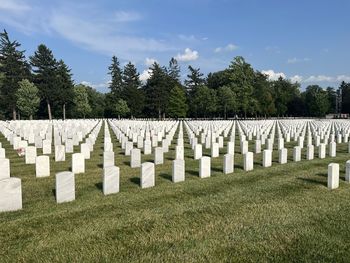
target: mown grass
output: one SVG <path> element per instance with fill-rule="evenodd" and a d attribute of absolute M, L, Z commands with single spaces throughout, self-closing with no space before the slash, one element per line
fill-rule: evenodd
<path fill-rule="evenodd" d="M 199 162 L 194 160 L 185 134 L 186 181 L 175 184 L 171 182 L 171 162 L 175 155 L 176 136 L 163 165 L 156 165 L 156 187 L 142 190 L 139 186 L 140 169 L 129 168 L 129 157 L 124 156 L 115 136 L 111 132 L 117 164 L 120 168 L 121 176 L 120 193 L 104 197 L 101 190 L 103 131 L 102 127 L 90 159 L 86 163 L 86 173 L 76 175 L 76 198 L 74 202 L 57 205 L 54 197 L 55 172 L 67 170 L 71 167 L 71 154 L 66 154 L 66 162 L 55 163 L 51 157 L 51 177 L 36 179 L 34 165 L 25 165 L 23 158 L 18 157 L 4 137 L 0 138 L 11 161 L 11 175 L 22 178 L 23 207 L 21 211 L 0 214 L 0 262 L 223 262 L 271 262 L 348 262 L 350 257 L 350 206 L 347 201 L 350 195 L 350 185 L 344 181 L 345 160 L 350 159 L 346 144 L 337 145 L 337 157 L 319 160 L 315 149 L 315 161 L 305 161 L 305 149 L 302 155 L 303 161 L 296 163 L 291 162 L 292 150 L 289 150 L 288 164 L 278 165 L 278 152 L 274 151 L 272 168 L 261 167 L 261 154 L 255 156 L 254 171 L 244 173 L 242 159 L 239 153 L 239 143 L 236 139 L 235 172 L 227 176 L 222 173 L 222 155 L 212 160 L 212 178 L 202 179 L 198 177 Z M 327 166 L 331 161 L 340 163 L 341 180 L 339 189 L 332 191 L 327 190 Z M 153 155 L 142 156 L 142 161 L 153 161 Z M 291 149 L 295 143 L 285 144 Z"/>

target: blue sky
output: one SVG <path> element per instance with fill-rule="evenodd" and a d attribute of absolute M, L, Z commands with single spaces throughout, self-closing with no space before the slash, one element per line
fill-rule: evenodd
<path fill-rule="evenodd" d="M 147 67 L 155 60 L 166 66 L 171 57 L 175 57 L 179 60 L 183 77 L 187 74 L 188 65 L 200 68 L 205 74 L 226 68 L 235 56 L 241 55 L 256 69 L 263 71 L 273 79 L 281 75 L 294 81 L 298 81 L 304 87 L 310 84 L 318 84 L 324 87 L 331 86 L 337 87 L 342 80 L 350 82 L 350 22 L 349 18 L 350 1 L 342 0 L 325 1 L 307 0 L 282 1 L 272 0 L 180 0 L 176 1 L 160 0 L 135 1 L 131 0 L 70 1 L 16 0 L 0 0 L 0 26 L 8 31 L 11 38 L 19 41 L 29 57 L 40 43 L 44 43 L 53 51 L 56 58 L 62 58 L 73 71 L 75 83 L 88 83 L 101 92 L 106 92 L 109 79 L 107 71 L 112 55 L 116 55 L 123 65 L 129 61 L 135 63 L 144 81 L 148 75 Z"/>

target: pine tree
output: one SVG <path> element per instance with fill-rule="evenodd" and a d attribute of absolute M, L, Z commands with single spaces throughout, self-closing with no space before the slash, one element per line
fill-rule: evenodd
<path fill-rule="evenodd" d="M 21 45 L 16 41 L 10 41 L 8 34 L 5 29 L 4 32 L 0 33 L 0 72 L 2 76 L 2 83 L 0 91 L 2 96 L 1 101 L 1 108 L 6 109 L 10 112 L 12 112 L 12 116 L 15 121 L 16 118 L 16 92 L 19 87 L 19 82 L 23 79 L 30 79 L 30 67 L 25 58 L 24 51 L 17 50 Z"/>
<path fill-rule="evenodd" d="M 186 102 L 186 96 L 185 92 L 183 88 L 179 86 L 175 86 L 170 92 L 169 98 L 168 113 L 170 117 L 175 118 L 185 118 L 188 108 L 188 106 Z"/>
<path fill-rule="evenodd" d="M 109 86 L 110 91 L 116 99 L 121 97 L 121 96 L 123 89 L 122 72 L 120 68 L 120 64 L 116 56 L 113 56 L 112 59 L 112 64 L 108 67 L 109 71 L 109 73 L 111 76 L 111 82 Z"/>
<path fill-rule="evenodd" d="M 74 101 L 75 109 L 76 113 L 80 116 L 83 116 L 84 119 L 88 113 L 89 114 L 92 110 L 91 107 L 89 103 L 88 94 L 87 90 L 85 86 L 80 84 L 76 86 L 75 86 L 73 90 L 74 92 L 73 103 Z"/>
<path fill-rule="evenodd" d="M 57 62 L 53 55 L 52 51 L 43 44 L 38 46 L 37 52 L 35 51 L 34 55 L 30 57 L 30 62 L 33 68 L 34 76 L 34 82 L 39 89 L 41 94 L 42 99 L 46 101 L 49 119 L 51 120 L 52 116 L 51 109 L 53 101 L 57 98 L 57 93 L 59 92 L 56 87 L 57 87 Z"/>
<path fill-rule="evenodd" d="M 187 91 L 190 96 L 195 92 L 196 88 L 197 88 L 205 84 L 205 80 L 203 77 L 203 73 L 200 72 L 200 68 L 194 68 L 191 66 L 188 67 L 188 68 L 190 72 L 187 76 L 187 78 L 185 81 L 185 86 L 187 87 Z"/>
<path fill-rule="evenodd" d="M 144 102 L 144 98 L 142 90 L 140 89 L 141 83 L 136 67 L 130 62 L 124 67 L 123 74 L 123 84 L 122 99 L 126 101 L 129 108 L 132 116 L 137 116 L 141 114 L 143 108 Z"/>
<path fill-rule="evenodd" d="M 59 60 L 57 64 L 57 78 L 58 82 L 57 85 L 58 95 L 58 99 L 62 105 L 63 118 L 65 121 L 66 117 L 66 105 L 70 102 L 72 101 L 74 84 L 72 78 L 71 70 L 68 67 L 64 62 L 63 60 Z"/>
<path fill-rule="evenodd" d="M 180 83 L 180 68 L 176 59 L 175 58 L 171 58 L 171 60 L 169 62 L 168 75 L 175 81 L 179 83 Z"/>

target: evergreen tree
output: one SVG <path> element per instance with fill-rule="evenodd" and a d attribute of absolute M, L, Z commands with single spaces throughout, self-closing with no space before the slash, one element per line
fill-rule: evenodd
<path fill-rule="evenodd" d="M 131 115 L 134 116 L 139 116 L 141 113 L 143 109 L 144 103 L 144 98 L 142 90 L 140 89 L 141 83 L 136 67 L 130 62 L 124 67 L 123 74 L 123 84 L 122 99 L 127 102 L 127 104 L 130 109 Z"/>
<path fill-rule="evenodd" d="M 328 99 L 327 92 L 317 85 L 311 85 L 306 88 L 305 95 L 305 101 L 308 112 L 308 116 L 323 117 L 329 110 L 329 103 Z"/>
<path fill-rule="evenodd" d="M 197 88 L 205 84 L 205 80 L 203 77 L 203 73 L 200 72 L 200 68 L 194 68 L 191 66 L 188 67 L 188 68 L 190 72 L 189 73 L 187 76 L 187 78 L 185 81 L 185 85 L 187 89 L 188 94 L 191 96 Z"/>
<path fill-rule="evenodd" d="M 350 113 L 350 83 L 347 83 L 343 81 L 340 85 L 339 90 L 342 98 L 342 102 L 340 106 L 341 106 L 339 110 L 340 113 Z"/>
<path fill-rule="evenodd" d="M 212 89 L 210 89 L 206 86 L 201 86 L 197 87 L 194 93 L 192 101 L 193 101 L 194 112 L 194 116 L 197 117 L 208 117 L 213 116 L 213 115 L 217 109 L 217 104 L 218 106 L 217 99 L 216 90 Z"/>
<path fill-rule="evenodd" d="M 175 86 L 170 92 L 169 98 L 168 113 L 170 117 L 175 118 L 185 118 L 188 108 L 188 106 L 186 102 L 186 95 L 184 89 L 180 86 Z"/>
<path fill-rule="evenodd" d="M 39 106 L 40 101 L 39 92 L 38 88 L 32 83 L 26 79 L 25 79 L 19 82 L 19 90 L 18 88 L 15 94 L 17 107 L 22 115 L 27 116 L 29 116 L 32 121 L 33 117 L 33 116 L 36 112 Z"/>
<path fill-rule="evenodd" d="M 175 81 L 179 83 L 180 83 L 180 68 L 176 59 L 175 58 L 171 58 L 171 60 L 169 62 L 168 75 Z"/>
<path fill-rule="evenodd" d="M 116 99 L 121 97 L 122 91 L 123 91 L 123 87 L 122 72 L 120 68 L 120 64 L 116 56 L 113 56 L 112 59 L 112 64 L 108 67 L 109 71 L 109 73 L 111 76 L 111 81 L 109 86 L 110 92 L 114 95 Z"/>
<path fill-rule="evenodd" d="M 2 75 L 2 85 L 0 86 L 1 98 L 1 108 L 5 109 L 9 112 L 12 112 L 12 117 L 15 121 L 16 117 L 16 92 L 19 87 L 19 82 L 23 79 L 30 79 L 30 65 L 26 62 L 24 52 L 17 49 L 21 46 L 17 41 L 10 41 L 8 34 L 5 29 L 4 32 L 0 33 L 0 72 Z"/>
<path fill-rule="evenodd" d="M 146 84 L 144 88 L 146 97 L 146 101 L 147 109 L 149 114 L 154 117 L 158 114 L 158 118 L 161 118 L 162 114 L 164 116 L 167 111 L 168 100 L 171 88 L 170 86 L 172 82 L 169 77 L 165 68 L 160 66 L 159 64 L 155 62 L 150 69 L 152 73 Z"/>
<path fill-rule="evenodd" d="M 51 121 L 52 117 L 52 113 L 51 111 L 52 103 L 57 99 L 59 90 L 57 90 L 57 86 L 58 82 L 57 77 L 57 62 L 53 55 L 52 51 L 43 44 L 39 44 L 37 51 L 35 51 L 34 55 L 30 57 L 30 62 L 33 68 L 34 76 L 34 82 L 39 89 L 41 94 L 41 98 L 45 101 L 47 106 L 48 116 Z"/>
<path fill-rule="evenodd" d="M 59 60 L 57 64 L 57 87 L 58 101 L 61 103 L 62 107 L 63 118 L 65 121 L 66 117 L 66 105 L 70 102 L 71 102 L 73 95 L 73 89 L 74 85 L 73 83 L 71 71 L 68 67 L 64 62 L 63 60 Z"/>

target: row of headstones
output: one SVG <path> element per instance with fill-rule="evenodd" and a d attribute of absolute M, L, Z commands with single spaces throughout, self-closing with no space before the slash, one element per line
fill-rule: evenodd
<path fill-rule="evenodd" d="M 22 198 L 21 179 L 14 177 L 10 177 L 10 164 L 9 159 L 4 158 L 0 158 L 0 212 L 7 211 L 12 211 L 22 209 Z M 56 199 L 60 202 L 61 199 L 65 200 L 66 196 L 71 194 L 70 188 L 66 184 L 71 181 L 71 174 L 85 173 L 85 159 L 87 159 L 83 152 L 81 153 L 76 153 L 72 154 L 72 171 L 59 173 L 56 176 L 56 188 L 58 191 L 56 194 Z M 45 177 L 50 176 L 50 163 L 49 156 L 44 155 L 35 157 L 36 177 Z M 94 142 L 101 127 L 101 123 L 94 128 L 90 135 Z"/>

